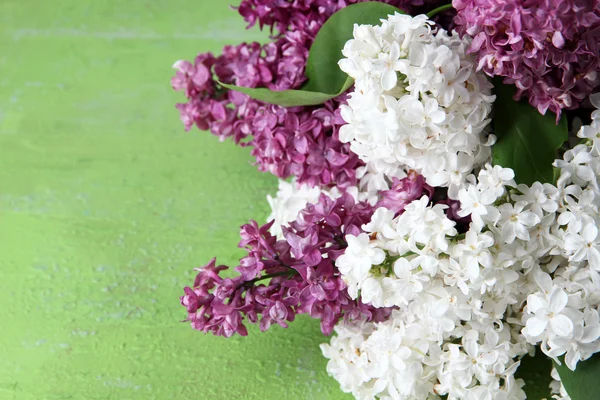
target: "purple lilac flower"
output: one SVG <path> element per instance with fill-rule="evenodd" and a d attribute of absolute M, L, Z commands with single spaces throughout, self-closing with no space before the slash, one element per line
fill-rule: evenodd
<path fill-rule="evenodd" d="M 391 189 L 380 192 L 381 200 L 376 204 L 376 208 L 380 207 L 384 207 L 395 212 L 396 216 L 402 213 L 407 205 L 413 201 L 421 198 L 424 193 L 431 199 L 434 192 L 434 188 L 425 183 L 423 176 L 411 171 L 404 179 L 393 178 Z"/>
<path fill-rule="evenodd" d="M 259 170 L 272 173 L 281 178 L 296 176 L 299 182 L 314 185 L 347 187 L 356 183 L 355 169 L 363 163 L 350 150 L 348 144 L 341 143 L 338 138 L 338 129 L 344 123 L 337 110 L 344 97 L 332 100 L 323 106 L 286 108 L 262 103 L 238 92 L 223 90 L 214 79 L 204 80 L 204 71 L 212 67 L 219 81 L 248 87 L 266 87 L 277 90 L 298 87 L 304 80 L 304 64 L 308 53 L 295 57 L 282 55 L 282 43 L 286 41 L 282 39 L 261 47 L 256 43 L 226 47 L 222 55 L 217 57 L 202 54 L 197 57 L 195 64 L 180 62 L 175 65 L 178 70 L 171 82 L 175 90 L 184 90 L 190 101 L 176 106 L 180 111 L 182 120 L 188 130 L 194 125 L 201 129 L 208 129 L 223 140 L 231 136 L 238 144 L 251 147 Z M 261 58 L 259 54 L 270 55 Z"/>
<path fill-rule="evenodd" d="M 241 274 L 233 278 L 224 278 L 219 274 L 229 268 L 225 266 L 216 266 L 216 259 L 199 269 L 193 287 L 185 287 L 181 302 L 188 312 L 188 320 L 194 329 L 227 337 L 236 334 L 247 335 L 247 329 L 243 322 L 258 323 L 262 332 L 275 323 L 285 328 L 294 319 L 296 314 L 307 314 L 320 320 L 322 333 L 329 335 L 340 318 L 352 319 L 363 316 L 374 321 L 381 321 L 389 316 L 390 309 L 377 309 L 350 298 L 334 262 L 347 246 L 344 240 L 346 234 L 359 234 L 361 226 L 370 220 L 373 209 L 368 203 L 355 203 L 351 195 L 345 194 L 335 201 L 323 194 L 315 205 L 309 204 L 300 214 L 299 218 L 284 230 L 285 240 L 278 240 L 268 232 L 272 222 L 261 227 L 254 221 L 242 226 L 240 246 L 248 251 L 248 255 L 241 259 L 235 270 Z M 270 279 L 266 285 L 261 281 Z"/>
<path fill-rule="evenodd" d="M 308 26 L 305 21 L 312 21 L 318 18 L 322 19 L 321 25 L 328 17 L 337 11 L 349 5 L 374 0 L 295 0 L 291 1 L 279 0 L 243 0 L 237 10 L 244 18 L 250 28 L 257 23 L 262 30 L 266 26 L 275 34 L 282 34 L 288 31 L 307 30 L 298 28 Z M 425 13 L 439 6 L 448 3 L 440 0 L 379 0 L 379 2 L 387 3 L 397 7 L 411 15 L 416 15 Z"/>
<path fill-rule="evenodd" d="M 517 88 L 516 99 L 524 97 L 543 114 L 549 109 L 560 117 L 561 109 L 574 109 L 596 89 L 600 86 L 600 0 L 453 0 L 453 6 L 458 11 L 455 21 L 459 34 L 467 34 L 473 37 L 470 52 L 475 53 L 479 59 L 478 67 L 491 76 L 503 76 L 505 83 L 514 84 Z"/>
<path fill-rule="evenodd" d="M 195 125 L 202 130 L 209 130 L 222 140 L 231 137 L 241 146 L 250 146 L 259 170 L 270 172 L 281 178 L 296 176 L 299 182 L 311 185 L 346 187 L 357 183 L 354 170 L 363 163 L 350 151 L 348 144 L 342 144 L 338 138 L 338 129 L 343 122 L 337 111 L 345 96 L 330 101 L 323 106 L 286 108 L 264 104 L 237 92 L 225 90 L 213 77 L 206 79 L 206 72 L 212 69 L 219 81 L 247 87 L 266 87 L 273 90 L 298 89 L 305 81 L 304 70 L 309 49 L 321 26 L 332 14 L 345 6 L 366 0 L 243 0 L 237 10 L 251 26 L 257 23 L 262 28 L 269 27 L 274 35 L 274 42 L 263 45 L 256 43 L 243 43 L 237 46 L 226 46 L 218 58 L 208 53 L 199 55 L 193 64 L 183 61 L 175 64 L 176 75 L 172 80 L 173 89 L 185 92 L 188 102 L 177 104 L 186 131 Z M 413 13 L 426 12 L 446 2 L 441 0 L 383 0 L 388 3 Z M 449 13 L 439 16 L 448 20 Z"/>

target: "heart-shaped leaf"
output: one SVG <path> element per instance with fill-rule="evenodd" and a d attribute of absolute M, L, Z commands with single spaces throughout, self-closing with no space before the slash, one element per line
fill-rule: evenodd
<path fill-rule="evenodd" d="M 248 88 L 220 83 L 226 88 L 244 93 L 255 99 L 268 103 L 284 106 L 300 106 L 321 104 L 343 93 L 353 84 L 353 80 L 339 68 L 338 62 L 342 57 L 342 50 L 346 42 L 353 37 L 354 24 L 362 24 L 379 25 L 382 19 L 395 12 L 404 13 L 399 9 L 386 3 L 374 2 L 366 2 L 350 5 L 341 9 L 330 17 L 320 29 L 310 49 L 305 72 L 308 81 L 300 90 L 272 91 L 265 88 Z"/>
<path fill-rule="evenodd" d="M 562 382 L 568 394 L 572 400 L 587 400 L 599 398 L 600 394 L 600 364 L 600 354 L 596 353 L 593 357 L 585 361 L 580 361 L 577 365 L 575 371 L 571 371 L 563 362 L 560 366 L 555 363 L 555 366 L 560 376 Z"/>
<path fill-rule="evenodd" d="M 543 115 L 525 101 L 515 101 L 513 97 L 515 90 L 514 86 L 502 84 L 500 79 L 495 78 L 494 83 L 495 93 L 497 97 L 494 106 L 494 116 L 492 122 L 497 141 L 492 148 L 493 160 L 494 164 L 513 169 L 515 173 L 515 181 L 530 185 L 535 181 L 554 182 L 554 173 L 552 164 L 557 155 L 557 149 L 568 139 L 568 130 L 566 118 L 561 118 L 560 122 L 556 125 L 556 115 L 549 113 Z"/>

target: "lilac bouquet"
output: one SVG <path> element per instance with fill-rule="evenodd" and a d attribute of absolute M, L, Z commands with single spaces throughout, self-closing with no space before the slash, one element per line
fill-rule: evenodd
<path fill-rule="evenodd" d="M 598 397 L 600 366 L 600 194 L 600 0 L 454 0 L 452 4 L 425 0 L 390 0 L 374 2 L 355 0 L 244 0 L 236 9 L 248 24 L 270 29 L 271 41 L 224 47 L 222 55 L 199 54 L 193 62 L 176 61 L 172 87 L 185 92 L 188 102 L 177 105 L 186 130 L 194 126 L 249 148 L 258 168 L 280 178 L 277 194 L 267 198 L 272 211 L 265 225 L 252 220 L 241 228 L 239 246 L 248 252 L 231 273 L 214 259 L 202 268 L 180 299 L 193 329 L 221 336 L 247 335 L 247 323 L 257 324 L 263 332 L 275 324 L 287 328 L 299 313 L 319 319 L 322 333 L 331 338 L 320 348 L 328 360 L 327 372 L 339 382 L 341 389 L 359 399 L 559 399 L 592 400 Z"/>

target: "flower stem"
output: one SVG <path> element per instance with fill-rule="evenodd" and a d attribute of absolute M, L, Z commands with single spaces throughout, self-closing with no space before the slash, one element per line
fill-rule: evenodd
<path fill-rule="evenodd" d="M 427 17 L 431 18 L 437 14 L 441 12 L 445 11 L 452 8 L 452 4 L 447 4 L 442 6 L 441 6 L 434 9 L 427 13 Z"/>

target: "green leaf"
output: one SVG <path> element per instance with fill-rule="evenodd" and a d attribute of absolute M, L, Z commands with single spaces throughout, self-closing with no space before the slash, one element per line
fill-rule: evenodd
<path fill-rule="evenodd" d="M 539 348 L 536 348 L 536 353 L 533 357 L 526 355 L 521 361 L 521 363 L 515 375 L 516 378 L 522 378 L 525 382 L 523 389 L 527 395 L 527 399 L 537 400 L 542 399 L 551 399 L 551 394 L 549 386 L 552 380 L 551 375 L 552 362 L 550 358 L 545 355 Z"/>
<path fill-rule="evenodd" d="M 286 107 L 317 105 L 325 102 L 344 93 L 353 83 L 353 79 L 346 75 L 346 80 L 339 90 L 333 94 L 315 91 L 297 90 L 272 91 L 266 88 L 249 88 L 232 85 L 219 82 L 223 87 L 244 93 L 257 100 Z"/>
<path fill-rule="evenodd" d="M 598 399 L 600 395 L 600 354 L 596 353 L 592 358 L 578 363 L 575 371 L 571 371 L 563 362 L 560 366 L 555 363 L 555 366 L 560 376 L 562 382 L 567 392 L 572 400 L 591 400 Z"/>
<path fill-rule="evenodd" d="M 550 112 L 543 115 L 525 101 L 516 102 L 513 98 L 515 91 L 514 86 L 501 84 L 500 79 L 495 78 L 494 83 L 495 93 L 497 97 L 494 106 L 494 115 L 492 122 L 497 141 L 492 148 L 493 160 L 494 164 L 514 169 L 516 182 L 531 185 L 534 181 L 547 182 L 554 182 L 554 173 L 552 164 L 557 156 L 557 149 L 567 140 L 568 130 L 566 118 L 561 118 L 560 123 L 556 125 L 556 115 Z"/>
<path fill-rule="evenodd" d="M 293 106 L 300 106 L 321 104 L 343 93 L 353 84 L 353 80 L 339 68 L 338 62 L 343 56 L 341 52 L 346 42 L 353 37 L 354 24 L 363 24 L 378 25 L 382 19 L 395 12 L 404 13 L 399 9 L 386 3 L 374 2 L 366 2 L 350 5 L 343 8 L 331 16 L 320 29 L 310 49 L 305 72 L 308 81 L 300 90 L 272 91 L 265 88 L 248 88 L 220 83 L 224 87 L 244 93 L 257 100 L 286 107 Z"/>

